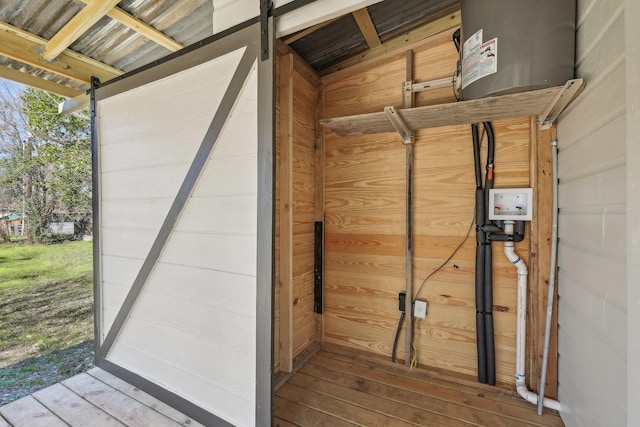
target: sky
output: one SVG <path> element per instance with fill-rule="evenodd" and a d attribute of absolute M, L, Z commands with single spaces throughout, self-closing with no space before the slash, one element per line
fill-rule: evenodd
<path fill-rule="evenodd" d="M 13 81 L 2 78 L 0 78 L 0 93 L 3 97 L 6 94 L 12 95 L 19 94 L 25 87 L 24 85 Z"/>
<path fill-rule="evenodd" d="M 9 105 L 13 105 L 14 101 L 13 100 L 18 98 L 24 89 L 24 85 L 6 79 L 0 78 L 0 108 L 4 109 L 3 113 L 0 118 L 0 124 L 5 120 L 10 120 L 11 115 L 7 113 L 13 109 L 7 106 Z M 0 149 L 6 148 L 4 145 L 5 139 L 0 137 Z M 7 154 L 0 150 L 0 157 L 3 157 Z"/>

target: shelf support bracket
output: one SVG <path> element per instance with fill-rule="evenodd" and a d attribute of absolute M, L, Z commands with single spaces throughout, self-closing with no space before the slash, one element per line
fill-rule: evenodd
<path fill-rule="evenodd" d="M 538 128 L 542 130 L 551 128 L 556 119 L 582 89 L 584 86 L 583 78 L 576 79 L 568 80 L 562 89 L 558 93 L 543 113 L 537 117 Z"/>
<path fill-rule="evenodd" d="M 416 93 L 428 90 L 436 89 L 444 87 L 451 87 L 453 83 L 453 79 L 450 77 L 446 77 L 440 79 L 432 80 L 420 83 L 414 83 L 408 82 L 410 92 Z"/>
<path fill-rule="evenodd" d="M 389 107 L 384 107 L 384 111 L 387 117 L 395 129 L 401 136 L 404 144 L 412 144 L 414 138 L 413 133 L 398 114 L 396 110 L 393 106 L 387 106 Z"/>

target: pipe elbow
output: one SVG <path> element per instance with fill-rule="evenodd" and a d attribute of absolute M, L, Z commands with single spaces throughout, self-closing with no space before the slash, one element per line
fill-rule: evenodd
<path fill-rule="evenodd" d="M 515 250 L 512 243 L 510 242 L 505 242 L 504 249 L 504 253 L 508 260 L 515 265 L 521 261 L 520 257 L 515 253 Z"/>
<path fill-rule="evenodd" d="M 505 255 L 510 262 L 516 266 L 518 276 L 528 276 L 528 270 L 523 260 L 515 253 L 515 249 L 512 245 L 508 245 L 505 242 L 504 253 Z"/>
<path fill-rule="evenodd" d="M 529 390 L 528 389 L 524 381 L 524 377 L 519 377 L 521 378 L 516 379 L 516 387 L 518 395 L 532 404 L 537 405 L 540 397 L 535 393 Z M 562 407 L 560 402 L 556 400 L 544 397 L 543 400 L 543 405 L 548 408 L 557 411 L 561 411 Z"/>
<path fill-rule="evenodd" d="M 516 381 L 516 387 L 518 395 L 532 404 L 537 404 L 538 400 L 538 398 L 536 394 L 528 390 L 528 389 L 524 382 L 524 379 Z"/>

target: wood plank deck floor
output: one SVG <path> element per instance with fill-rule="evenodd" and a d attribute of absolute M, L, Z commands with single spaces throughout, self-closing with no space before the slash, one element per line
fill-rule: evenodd
<path fill-rule="evenodd" d="M 175 427 L 179 426 L 202 427 L 202 425 L 169 406 L 97 367 L 86 373 L 78 375 L 26 397 L 0 407 L 0 427 L 108 427 L 115 426 L 144 427 Z"/>
<path fill-rule="evenodd" d="M 508 395 L 498 389 L 445 379 L 441 376 L 412 371 L 381 359 L 351 352 L 343 348 L 326 346 L 302 366 L 275 394 L 275 426 L 282 426 L 428 426 L 483 426 L 562 427 L 563 423 L 557 412 L 546 409 L 542 416 L 537 416 L 536 407 L 515 396 Z"/>
<path fill-rule="evenodd" d="M 275 392 L 275 425 L 284 427 L 293 426 L 309 427 L 322 426 L 480 426 L 563 427 L 562 421 L 555 411 L 546 410 L 541 418 L 537 415 L 535 406 L 498 389 L 457 380 L 453 381 L 440 375 L 406 370 L 404 366 L 391 364 L 378 357 L 355 352 L 341 347 L 325 346 Z M 41 427 L 172 426 L 202 427 L 199 423 L 121 380 L 102 370 L 95 368 L 87 373 L 76 376 L 4 406 L 0 407 L 0 427 Z"/>

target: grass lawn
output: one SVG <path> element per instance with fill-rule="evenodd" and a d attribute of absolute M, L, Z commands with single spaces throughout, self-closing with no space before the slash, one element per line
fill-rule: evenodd
<path fill-rule="evenodd" d="M 0 245 L 0 405 L 84 370 L 92 362 L 93 318 L 92 242 L 66 242 L 53 245 L 29 245 L 18 243 Z"/>

